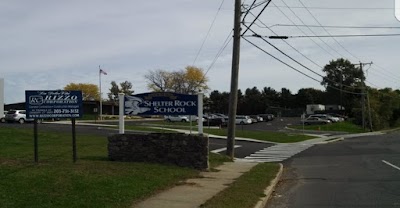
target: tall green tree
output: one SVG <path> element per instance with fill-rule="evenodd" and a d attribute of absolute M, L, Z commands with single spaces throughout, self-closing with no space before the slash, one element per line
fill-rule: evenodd
<path fill-rule="evenodd" d="M 211 92 L 209 97 L 210 101 L 210 112 L 213 113 L 219 113 L 228 114 L 229 98 L 229 94 L 228 92 L 224 92 L 220 93 L 219 91 L 215 90 Z"/>
<path fill-rule="evenodd" d="M 390 88 L 379 89 L 375 89 L 369 88 L 368 91 L 370 106 L 372 125 L 375 130 L 392 127 L 400 125 L 400 94 L 396 91 L 394 91 Z M 361 115 L 357 114 L 355 118 L 357 123 L 361 124 Z M 366 110 L 366 115 L 369 115 L 368 108 Z"/>
<path fill-rule="evenodd" d="M 111 92 L 107 93 L 109 101 L 117 101 L 118 99 L 118 95 L 119 93 L 123 93 L 126 95 L 132 95 L 134 92 L 134 90 L 132 90 L 132 86 L 133 87 L 131 82 L 127 81 L 122 82 L 118 85 L 115 81 L 113 81 L 109 84 L 111 84 L 111 88 L 108 90 Z"/>
<path fill-rule="evenodd" d="M 282 88 L 280 94 L 280 106 L 284 108 L 290 108 L 294 107 L 294 97 L 289 89 L 285 88 Z"/>
<path fill-rule="evenodd" d="M 355 100 L 360 100 L 361 89 L 363 86 L 365 79 L 364 73 L 361 68 L 353 64 L 348 60 L 342 58 L 330 61 L 330 63 L 325 66 L 323 70 L 326 74 L 323 78 L 321 84 L 326 87 L 326 97 L 325 104 L 335 104 L 344 106 L 347 112 L 348 113 L 352 113 L 351 110 L 356 107 L 358 102 Z"/>
<path fill-rule="evenodd" d="M 299 89 L 297 94 L 295 96 L 295 107 L 300 108 L 304 108 L 309 104 L 323 104 L 323 98 L 324 92 L 323 91 L 312 88 L 301 88 L 303 89 Z"/>
<path fill-rule="evenodd" d="M 270 87 L 264 87 L 261 93 L 262 95 L 262 99 L 265 104 L 267 108 L 272 107 L 276 107 L 280 105 L 279 98 L 279 93 L 274 89 Z M 264 111 L 263 113 L 265 113 Z"/>
<path fill-rule="evenodd" d="M 243 114 L 252 115 L 263 113 L 264 113 L 266 109 L 266 105 L 263 101 L 261 92 L 256 88 L 258 87 L 252 87 L 254 88 L 249 88 L 245 90 L 244 99 L 244 105 L 248 107 L 243 109 Z"/>

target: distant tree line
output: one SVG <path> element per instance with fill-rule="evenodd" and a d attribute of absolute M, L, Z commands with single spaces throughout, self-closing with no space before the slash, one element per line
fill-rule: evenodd
<path fill-rule="evenodd" d="M 323 78 L 321 85 L 325 87 L 325 91 L 311 88 L 304 88 L 299 90 L 295 95 L 287 88 L 282 88 L 279 92 L 270 87 L 265 87 L 260 90 L 255 87 L 246 89 L 243 94 L 242 90 L 238 90 L 238 99 L 237 114 L 249 115 L 265 113 L 272 113 L 289 112 L 293 115 L 299 115 L 305 111 L 307 104 L 340 105 L 344 107 L 343 111 L 338 113 L 351 117 L 354 123 L 361 125 L 363 117 L 367 127 L 371 122 L 373 130 L 400 126 L 400 89 L 394 90 L 390 88 L 376 89 L 365 85 L 365 77 L 361 66 L 355 65 L 344 59 L 333 60 L 322 69 L 326 74 Z M 216 90 L 211 92 L 205 103 L 209 112 L 217 112 L 227 114 L 229 103 L 229 92 L 220 92 Z M 362 114 L 364 105 L 364 117 Z"/>
<path fill-rule="evenodd" d="M 356 124 L 362 124 L 362 117 L 363 105 L 365 110 L 364 118 L 367 123 L 371 123 L 374 129 L 381 129 L 396 126 L 400 126 L 400 90 L 394 90 L 389 88 L 381 89 L 376 89 L 365 85 L 365 77 L 362 69 L 362 65 L 354 64 L 347 60 L 343 59 L 333 60 L 322 69 L 325 74 L 322 78 L 321 84 L 326 90 L 322 90 L 311 88 L 303 88 L 294 94 L 287 88 L 283 88 L 279 91 L 269 87 L 265 87 L 260 90 L 256 87 L 246 89 L 244 92 L 238 90 L 238 99 L 237 114 L 248 115 L 267 113 L 276 113 L 288 111 L 293 115 L 299 115 L 304 112 L 308 104 L 338 105 L 343 106 L 345 110 L 341 113 L 353 118 Z M 172 92 L 188 94 L 194 94 L 200 91 L 207 93 L 209 88 L 207 83 L 208 79 L 203 69 L 193 66 L 186 66 L 183 70 L 169 71 L 160 69 L 156 70 L 151 70 L 143 77 L 147 82 L 149 91 L 160 92 Z M 214 90 L 209 93 L 209 96 L 205 96 L 204 101 L 206 111 L 211 112 L 228 114 L 229 92 L 221 92 Z M 84 83 L 70 83 L 63 89 L 68 90 L 82 90 L 84 100 L 99 100 L 100 95 L 97 85 Z M 134 93 L 132 82 L 125 81 L 118 84 L 112 80 L 108 95 L 108 101 L 116 102 L 118 93 L 122 92 L 129 95 Z"/>

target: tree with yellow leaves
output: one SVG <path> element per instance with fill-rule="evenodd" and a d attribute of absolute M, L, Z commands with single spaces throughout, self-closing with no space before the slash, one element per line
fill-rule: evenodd
<path fill-rule="evenodd" d="M 64 87 L 64 90 L 78 90 L 82 91 L 82 94 L 83 100 L 87 101 L 94 100 L 99 100 L 100 96 L 99 94 L 99 90 L 98 86 L 94 84 L 84 83 L 70 83 Z"/>
<path fill-rule="evenodd" d="M 160 69 L 152 71 L 145 75 L 145 78 L 148 83 L 148 89 L 152 90 L 156 92 L 173 92 L 187 94 L 194 94 L 200 91 L 204 92 L 208 90 L 209 88 L 207 84 L 208 80 L 204 72 L 201 68 L 193 66 L 188 66 L 183 70 L 169 72 L 165 70 Z"/>

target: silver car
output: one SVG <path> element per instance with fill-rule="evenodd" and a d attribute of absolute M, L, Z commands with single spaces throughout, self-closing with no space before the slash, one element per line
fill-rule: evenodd
<path fill-rule="evenodd" d="M 330 124 L 331 122 L 330 120 L 324 119 L 317 117 L 311 117 L 307 118 L 301 121 L 305 124 L 304 125 L 320 124 Z"/>
<path fill-rule="evenodd" d="M 241 125 L 248 124 L 252 124 L 252 120 L 249 116 L 245 116 L 240 115 L 236 116 L 235 124 L 239 124 Z"/>
<path fill-rule="evenodd" d="M 5 123 L 6 122 L 5 117 L 5 116 L 7 113 L 7 111 L 4 111 L 4 114 L 1 118 L 0 116 L 0 121 L 1 123 Z"/>
<path fill-rule="evenodd" d="M 14 122 L 18 122 L 22 124 L 26 122 L 33 122 L 34 120 L 35 119 L 30 119 L 26 118 L 26 111 L 24 110 L 9 110 L 5 116 L 5 121 L 10 122 L 8 123 Z M 37 121 L 40 122 L 40 120 Z"/>

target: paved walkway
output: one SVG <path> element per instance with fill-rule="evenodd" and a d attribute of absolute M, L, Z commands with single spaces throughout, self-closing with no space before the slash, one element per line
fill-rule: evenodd
<path fill-rule="evenodd" d="M 168 190 L 160 193 L 139 203 L 132 205 L 132 207 L 139 208 L 198 208 L 208 200 L 221 191 L 229 186 L 236 179 L 256 165 L 258 163 L 240 162 L 228 162 L 218 167 L 219 172 L 201 172 L 200 177 L 198 178 L 187 180 L 183 185 L 179 185 Z"/>

